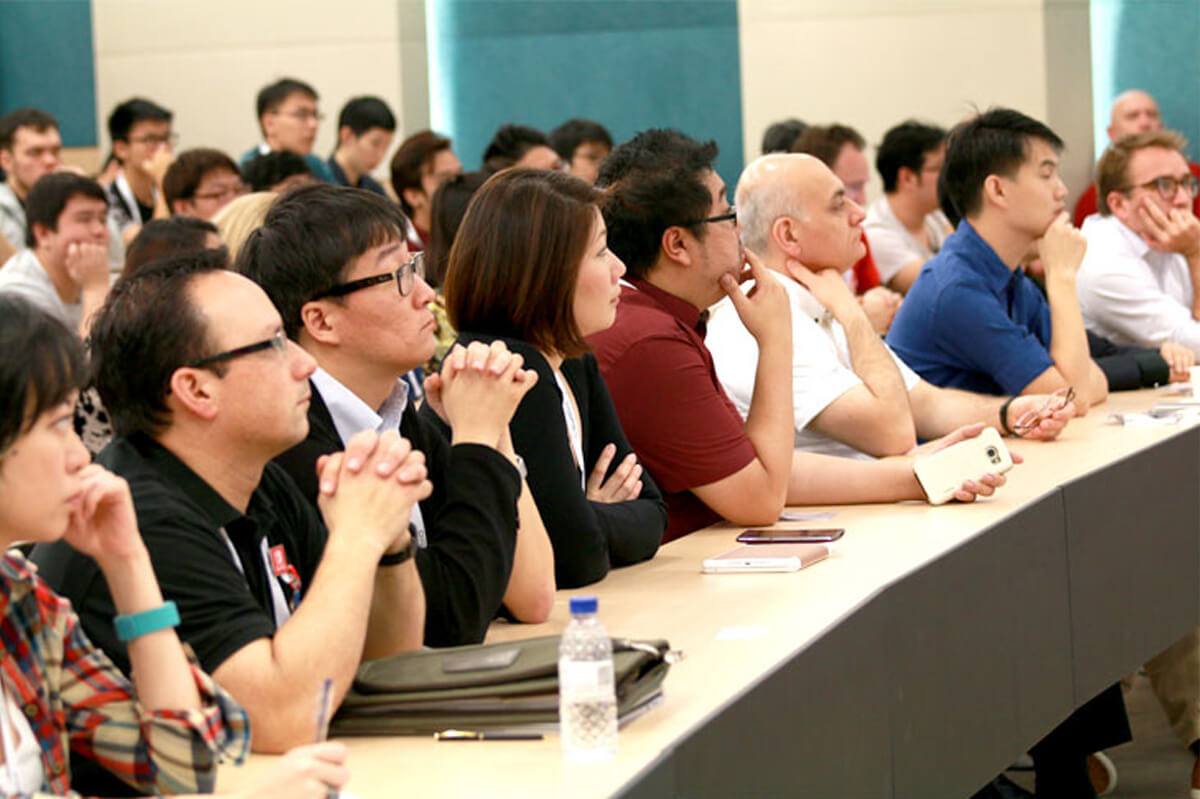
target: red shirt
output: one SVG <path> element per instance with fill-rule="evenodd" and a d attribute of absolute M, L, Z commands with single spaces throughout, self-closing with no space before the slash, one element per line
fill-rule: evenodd
<path fill-rule="evenodd" d="M 860 295 L 873 288 L 882 285 L 881 279 L 869 247 L 869 243 L 864 231 L 861 237 L 862 242 L 865 248 L 865 254 L 853 267 L 853 279 L 852 286 L 856 294 Z"/>
<path fill-rule="evenodd" d="M 1075 227 L 1081 226 L 1085 218 L 1090 215 L 1098 212 L 1098 192 L 1097 185 L 1093 182 L 1079 198 L 1075 206 L 1073 217 Z M 1189 169 L 1193 175 L 1200 177 L 1200 164 L 1189 162 Z M 1196 196 L 1193 205 L 1193 212 L 1200 217 L 1200 196 Z"/>
<path fill-rule="evenodd" d="M 623 288 L 614 326 L 589 338 L 622 426 L 639 459 L 664 494 L 669 518 L 664 543 L 719 521 L 721 517 L 691 492 L 691 488 L 718 481 L 746 467 L 757 455 L 744 432 L 743 420 L 719 384 L 710 352 L 704 344 L 705 319 L 695 306 L 639 279 Z"/>

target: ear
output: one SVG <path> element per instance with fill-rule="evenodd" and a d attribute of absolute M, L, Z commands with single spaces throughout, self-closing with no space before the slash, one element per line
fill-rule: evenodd
<path fill-rule="evenodd" d="M 986 177 L 982 186 L 982 195 L 985 203 L 991 203 L 1003 208 L 1008 208 L 1008 199 L 1004 180 L 1000 175 L 991 174 Z"/>
<path fill-rule="evenodd" d="M 263 134 L 263 138 L 268 139 L 273 131 L 274 127 L 274 120 L 275 114 L 271 111 L 267 111 L 262 114 L 259 119 L 260 124 L 260 128 Z"/>
<path fill-rule="evenodd" d="M 781 216 L 772 223 L 770 230 L 770 238 L 787 256 L 798 259 L 802 246 L 801 232 L 795 219 L 789 216 Z"/>
<path fill-rule="evenodd" d="M 180 216 L 190 216 L 195 215 L 195 206 L 192 200 L 184 198 L 180 198 L 172 201 L 171 206 L 171 211 L 173 215 Z"/>
<path fill-rule="evenodd" d="M 335 346 L 341 342 L 336 327 L 338 307 L 333 303 L 325 300 L 315 300 L 305 303 L 302 307 L 300 313 L 303 329 L 315 342 L 330 346 Z"/>
<path fill-rule="evenodd" d="M 916 182 L 917 178 L 917 173 L 909 167 L 901 166 L 897 172 L 897 184 L 898 186 Z"/>
<path fill-rule="evenodd" d="M 427 200 L 425 193 L 421 189 L 413 188 L 407 188 L 402 191 L 402 197 L 407 204 L 414 209 L 421 208 L 426 204 Z"/>
<path fill-rule="evenodd" d="M 170 395 L 181 409 L 205 421 L 213 421 L 217 415 L 219 406 L 219 381 L 214 373 L 201 369 L 182 367 L 173 372 L 169 381 Z"/>
<path fill-rule="evenodd" d="M 7 172 L 13 172 L 13 161 L 14 161 L 12 153 L 8 150 L 4 149 L 0 149 L 0 168 L 3 168 Z"/>
<path fill-rule="evenodd" d="M 341 126 L 338 131 L 338 136 L 339 146 L 344 146 L 350 143 L 355 137 L 355 135 L 352 128 L 348 126 Z"/>
<path fill-rule="evenodd" d="M 1121 192 L 1117 191 L 1110 191 L 1106 197 L 1107 204 L 1110 211 L 1113 215 L 1123 216 L 1133 213 L 1135 209 L 1130 198 Z"/>
<path fill-rule="evenodd" d="M 119 163 L 124 164 L 128 155 L 129 147 L 128 143 L 121 140 L 117 140 L 112 143 L 112 151 Z"/>
<path fill-rule="evenodd" d="M 660 244 L 660 252 L 670 260 L 681 265 L 688 266 L 692 264 L 691 253 L 689 249 L 689 243 L 695 241 L 683 228 L 676 226 L 671 226 L 664 231 Z"/>
<path fill-rule="evenodd" d="M 41 247 L 47 237 L 51 236 L 55 231 L 51 230 L 48 226 L 40 222 L 35 222 L 31 225 L 37 247 Z"/>

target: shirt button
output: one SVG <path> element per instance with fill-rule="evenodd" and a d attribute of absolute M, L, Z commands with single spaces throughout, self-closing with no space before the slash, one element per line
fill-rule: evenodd
<path fill-rule="evenodd" d="M 38 713 L 38 709 L 35 703 L 27 703 L 24 707 L 24 711 L 27 716 L 32 719 L 36 717 Z"/>

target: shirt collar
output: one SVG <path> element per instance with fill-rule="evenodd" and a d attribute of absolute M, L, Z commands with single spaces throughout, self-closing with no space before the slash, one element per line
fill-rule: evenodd
<path fill-rule="evenodd" d="M 968 267 L 982 278 L 987 286 L 997 295 L 1003 294 L 1018 274 L 1022 274 L 1022 269 L 1012 270 L 1002 261 L 995 251 L 977 232 L 965 218 L 943 246 L 942 252 L 955 252 L 963 257 Z"/>
<path fill-rule="evenodd" d="M 626 280 L 631 287 L 642 293 L 690 329 L 697 331 L 703 338 L 707 313 L 700 310 L 690 303 L 644 280 L 632 278 Z"/>
<path fill-rule="evenodd" d="M 355 434 L 363 430 L 372 430 L 378 432 L 398 429 L 401 417 L 408 403 L 410 387 L 403 379 L 397 380 L 392 391 L 378 410 L 372 409 L 360 398 L 319 366 L 311 378 L 329 412 L 340 439 L 345 443 Z"/>

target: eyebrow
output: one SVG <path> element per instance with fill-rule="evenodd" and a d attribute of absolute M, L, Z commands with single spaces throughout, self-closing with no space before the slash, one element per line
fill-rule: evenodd
<path fill-rule="evenodd" d="M 1043 160 L 1039 166 L 1039 168 L 1043 168 L 1048 166 L 1053 167 L 1057 167 L 1059 162 L 1055 159 L 1051 159 L 1049 158 L 1044 160 Z"/>
<path fill-rule="evenodd" d="M 376 263 L 377 265 L 381 263 L 385 257 L 387 257 L 399 250 L 402 245 L 399 241 L 396 243 L 388 246 L 381 249 L 377 256 Z"/>

